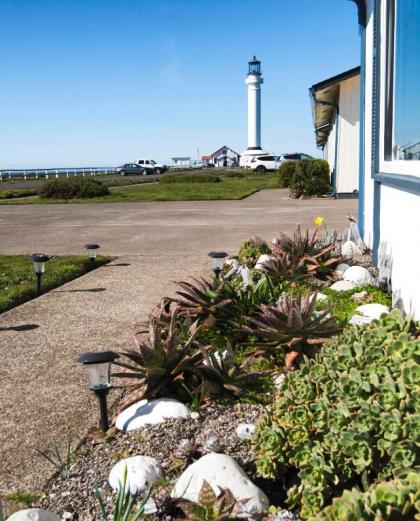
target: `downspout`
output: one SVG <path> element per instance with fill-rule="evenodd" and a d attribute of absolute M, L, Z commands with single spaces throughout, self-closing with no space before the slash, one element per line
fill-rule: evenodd
<path fill-rule="evenodd" d="M 333 184 L 333 197 L 336 197 L 337 193 L 336 187 L 337 179 L 338 154 L 338 149 L 339 127 L 339 108 L 338 104 L 317 98 L 314 89 L 310 87 L 310 93 L 312 97 L 314 103 L 322 105 L 331 106 L 336 110 L 335 121 L 336 125 L 335 132 L 335 148 L 334 167 L 332 176 Z"/>

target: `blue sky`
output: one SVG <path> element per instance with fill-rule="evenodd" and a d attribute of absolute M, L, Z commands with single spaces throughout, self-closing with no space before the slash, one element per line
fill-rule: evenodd
<path fill-rule="evenodd" d="M 200 155 L 210 153 L 225 144 L 239 152 L 246 148 L 246 87 L 244 82 L 248 61 L 254 53 L 261 59 L 265 82 L 262 93 L 262 146 L 272 153 L 300 151 L 320 155 L 315 149 L 308 86 L 360 64 L 360 46 L 355 3 L 345 0 L 151 0 L 0 0 L 0 57 L 2 68 L 0 87 L 0 168 L 106 165 L 112 166 L 144 156 L 166 161 L 173 155 Z"/>

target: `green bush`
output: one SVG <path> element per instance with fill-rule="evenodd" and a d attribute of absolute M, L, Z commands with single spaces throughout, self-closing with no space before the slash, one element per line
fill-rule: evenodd
<path fill-rule="evenodd" d="M 260 256 L 264 254 L 272 254 L 271 250 L 267 243 L 262 239 L 258 237 L 252 237 L 249 239 L 244 241 L 241 245 L 238 255 L 241 261 L 252 267 L 253 267 Z"/>
<path fill-rule="evenodd" d="M 221 182 L 221 178 L 214 174 L 209 173 L 201 174 L 193 174 L 184 173 L 180 174 L 171 174 L 167 176 L 162 178 L 160 181 L 161 184 L 184 183 L 216 183 Z"/>
<path fill-rule="evenodd" d="M 286 491 L 290 507 L 301 508 L 301 517 L 305 519 L 315 514 L 346 489 L 365 486 L 375 481 L 401 477 L 410 469 L 414 468 L 419 459 L 416 449 L 420 433 L 419 394 L 420 368 L 418 357 L 420 353 L 419 325 L 394 311 L 362 328 L 352 326 L 326 344 L 315 359 L 307 359 L 299 369 L 288 374 L 278 400 L 259 425 L 255 441 L 258 470 L 263 476 L 272 478 L 281 476 L 289 483 L 295 483 Z"/>
<path fill-rule="evenodd" d="M 0 200 L 7 199 L 14 199 L 22 197 L 28 197 L 38 195 L 38 190 L 36 189 L 21 189 L 17 190 L 9 190 L 1 191 L 0 194 Z"/>
<path fill-rule="evenodd" d="M 43 198 L 67 199 L 78 198 L 89 198 L 107 195 L 110 193 L 108 187 L 103 185 L 100 181 L 89 177 L 88 178 L 80 177 L 75 177 L 71 178 L 52 179 L 46 182 L 44 186 L 40 190 L 40 196 Z"/>
<path fill-rule="evenodd" d="M 402 480 L 398 479 L 373 485 L 368 491 L 362 493 L 359 489 L 346 490 L 341 497 L 334 499 L 332 505 L 328 506 L 310 521 L 338 521 L 342 520 L 349 521 L 410 521 L 420 518 L 420 473 L 408 473 L 407 478 Z"/>
<path fill-rule="evenodd" d="M 287 161 L 282 164 L 279 169 L 279 184 L 281 188 L 285 188 L 290 187 L 291 182 L 296 169 L 297 161 Z"/>
<path fill-rule="evenodd" d="M 298 161 L 290 183 L 290 195 L 295 198 L 298 198 L 302 196 L 320 196 L 332 191 L 332 187 L 330 183 L 330 175 L 328 162 L 324 160 L 314 159 Z"/>

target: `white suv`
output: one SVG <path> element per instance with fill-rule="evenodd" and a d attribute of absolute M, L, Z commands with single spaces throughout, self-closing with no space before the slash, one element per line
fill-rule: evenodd
<path fill-rule="evenodd" d="M 168 170 L 168 166 L 161 164 L 155 162 L 154 160 L 141 158 L 136 160 L 135 163 L 143 167 L 144 167 L 147 172 L 147 173 L 151 173 L 160 174 L 165 172 Z"/>
<path fill-rule="evenodd" d="M 279 156 L 266 155 L 257 156 L 253 157 L 250 163 L 250 168 L 257 171 L 259 173 L 264 173 L 267 171 L 273 171 L 278 169 L 280 165 Z"/>

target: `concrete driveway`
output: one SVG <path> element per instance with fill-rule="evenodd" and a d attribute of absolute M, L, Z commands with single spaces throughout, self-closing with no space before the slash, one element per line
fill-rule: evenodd
<path fill-rule="evenodd" d="M 74 361 L 81 352 L 105 349 L 120 350 L 131 346 L 131 336 L 134 324 L 145 321 L 152 307 L 160 298 L 174 291 L 170 281 L 207 271 L 209 263 L 206 253 L 218 247 L 234 254 L 242 241 L 254 233 L 270 239 L 279 231 L 291 231 L 295 225 L 312 226 L 315 215 L 322 215 L 330 229 L 344 230 L 347 212 L 356 213 L 357 202 L 352 200 L 290 200 L 285 190 L 262 191 L 242 201 L 181 202 L 161 203 L 32 205 L 0 206 L 0 254 L 15 254 L 39 251 L 57 255 L 82 253 L 82 245 L 88 241 L 101 243 L 101 252 L 120 257 L 116 261 L 18 307 L 0 315 L 0 350 L 2 359 L 0 373 L 0 494 L 12 491 L 40 490 L 52 468 L 35 453 L 35 449 L 47 449 L 53 440 L 63 444 L 70 429 L 77 444 L 95 422 L 98 407 L 89 389 L 83 369 Z"/>
<path fill-rule="evenodd" d="M 346 226 L 346 212 L 357 213 L 357 201 L 320 199 L 294 200 L 288 198 L 288 190 L 266 190 L 240 201 L 224 201 L 80 204 L 0 206 L 0 250 L 3 254 L 26 253 L 40 251 L 50 254 L 76 254 L 82 252 L 81 246 L 88 241 L 95 241 L 101 245 L 101 252 L 112 255 L 142 255 L 151 256 L 164 255 L 203 254 L 214 248 L 221 248 L 233 253 L 242 241 L 254 233 L 269 239 L 279 231 L 291 231 L 296 224 L 313 227 L 316 215 L 323 216 L 328 227 L 340 231 Z"/>

